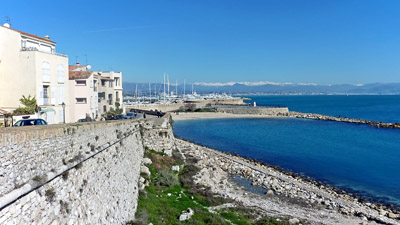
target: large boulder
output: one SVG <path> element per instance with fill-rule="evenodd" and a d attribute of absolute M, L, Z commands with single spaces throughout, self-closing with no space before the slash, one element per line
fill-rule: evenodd
<path fill-rule="evenodd" d="M 144 176 L 150 177 L 151 172 L 150 171 L 148 168 L 149 167 L 143 166 L 141 166 L 140 169 L 140 173 L 146 175 Z"/>

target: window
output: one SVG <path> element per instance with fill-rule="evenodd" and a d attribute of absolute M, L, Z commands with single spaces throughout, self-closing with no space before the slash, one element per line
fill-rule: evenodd
<path fill-rule="evenodd" d="M 49 87 L 48 85 L 39 85 L 38 88 L 39 92 L 39 96 L 38 103 L 40 105 L 48 105 L 50 104 Z"/>
<path fill-rule="evenodd" d="M 42 81 L 45 82 L 50 82 L 50 66 L 48 62 L 43 62 L 42 65 Z"/>
<path fill-rule="evenodd" d="M 64 83 L 64 66 L 61 64 L 59 64 L 57 68 L 58 82 L 59 83 Z"/>
<path fill-rule="evenodd" d="M 115 86 L 120 86 L 120 79 L 118 78 L 114 78 L 115 80 Z"/>
<path fill-rule="evenodd" d="M 104 86 L 102 87 L 107 86 L 105 85 L 106 81 L 102 80 L 101 79 L 101 85 Z"/>
<path fill-rule="evenodd" d="M 85 98 L 76 98 L 76 103 L 82 104 L 86 104 L 87 103 L 87 99 Z"/>
<path fill-rule="evenodd" d="M 76 85 L 82 86 L 86 86 L 86 80 L 76 80 Z"/>
<path fill-rule="evenodd" d="M 113 87 L 113 82 L 110 81 L 109 83 L 109 87 Z"/>

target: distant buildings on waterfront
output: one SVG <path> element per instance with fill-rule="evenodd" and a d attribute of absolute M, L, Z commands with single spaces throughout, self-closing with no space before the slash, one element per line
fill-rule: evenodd
<path fill-rule="evenodd" d="M 75 122 L 81 119 L 100 119 L 103 114 L 112 109 L 121 106 L 123 102 L 122 91 L 122 73 L 112 71 L 108 72 L 96 71 L 91 71 L 89 65 L 68 65 L 68 56 L 60 54 L 56 52 L 56 43 L 51 40 L 49 36 L 41 37 L 11 28 L 9 24 L 4 24 L 0 29 L 0 123 L 11 125 L 10 117 L 15 109 L 21 106 L 20 99 L 23 96 L 31 96 L 36 98 L 37 102 L 36 113 L 30 116 L 44 119 L 50 124 L 54 124 L 68 122 Z M 21 117 L 14 117 L 15 120 Z"/>

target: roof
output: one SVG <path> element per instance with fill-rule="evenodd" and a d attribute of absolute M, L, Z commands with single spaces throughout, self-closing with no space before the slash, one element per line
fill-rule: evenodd
<path fill-rule="evenodd" d="M 42 40 L 50 42 L 55 44 L 57 42 L 51 41 L 53 40 L 46 39 L 46 38 L 31 34 L 21 31 L 11 28 L 0 25 L 2 27 L 15 31 L 23 35 L 29 36 Z"/>
<path fill-rule="evenodd" d="M 92 75 L 93 71 L 69 71 L 69 80 L 80 79 L 86 79 L 90 77 Z"/>
<path fill-rule="evenodd" d="M 82 65 L 78 64 L 76 65 L 69 65 L 69 70 L 75 70 L 79 68 L 84 68 L 88 66 L 86 65 Z"/>

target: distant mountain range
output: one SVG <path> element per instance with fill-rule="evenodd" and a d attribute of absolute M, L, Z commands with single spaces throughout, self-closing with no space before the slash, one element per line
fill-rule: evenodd
<path fill-rule="evenodd" d="M 239 82 L 217 83 L 193 83 L 193 90 L 199 94 L 216 93 L 241 94 L 257 94 L 278 95 L 374 95 L 400 95 L 400 83 L 375 83 L 359 85 L 342 84 L 340 85 L 320 85 L 313 83 L 276 83 L 267 81 L 265 82 Z M 123 82 L 124 94 L 134 94 L 136 91 L 136 86 L 139 95 L 149 95 L 149 83 L 135 83 Z M 177 87 L 175 85 L 170 85 L 170 92 L 176 92 L 176 88 L 179 94 L 184 92 L 188 94 L 192 92 L 192 85 L 186 84 L 185 90 L 182 84 Z M 163 93 L 163 83 L 152 83 L 151 88 L 152 96 L 156 93 Z M 166 86 L 166 93 L 167 91 L 167 84 Z"/>

